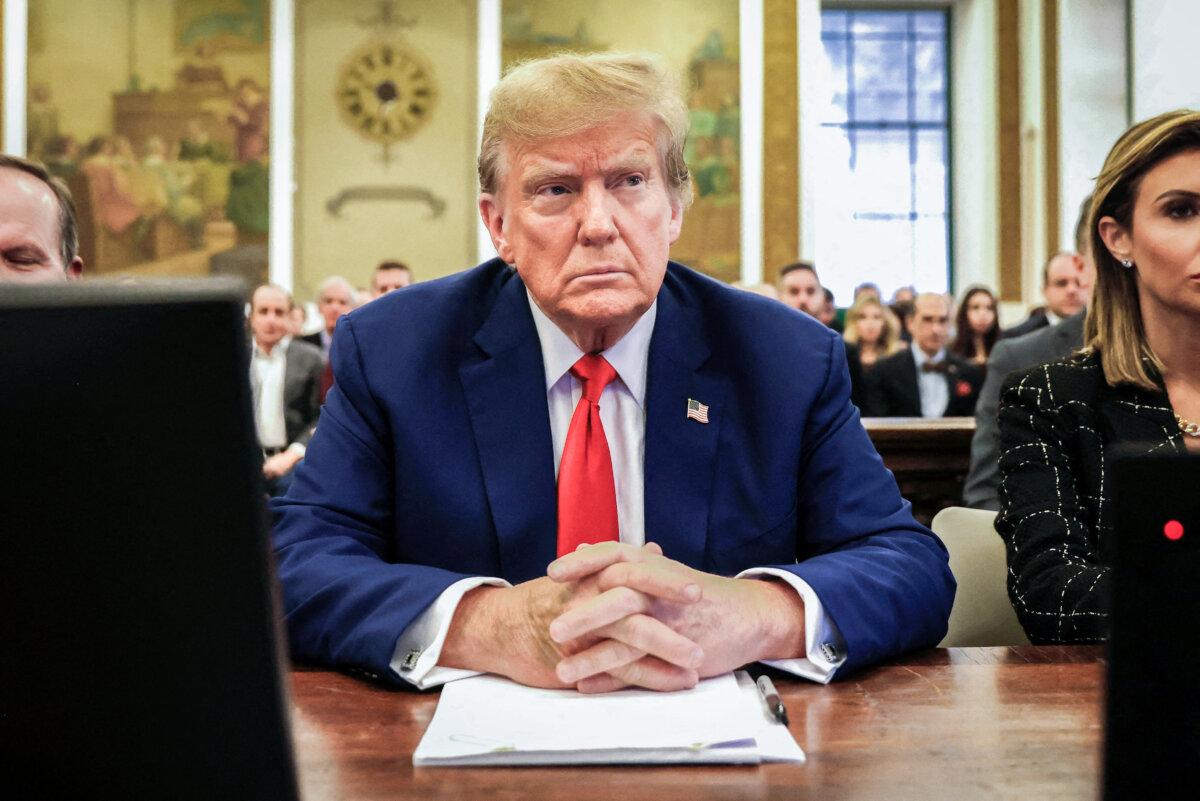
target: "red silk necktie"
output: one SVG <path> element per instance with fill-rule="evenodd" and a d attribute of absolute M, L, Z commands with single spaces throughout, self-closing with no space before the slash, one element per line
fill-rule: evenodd
<path fill-rule="evenodd" d="M 557 555 L 561 556 L 573 552 L 580 544 L 619 540 L 619 530 L 612 461 L 600 416 L 599 400 L 604 389 L 616 376 L 616 371 L 601 355 L 587 354 L 580 358 L 569 372 L 582 382 L 583 392 L 571 419 L 560 464 L 558 480 L 558 528 Z"/>

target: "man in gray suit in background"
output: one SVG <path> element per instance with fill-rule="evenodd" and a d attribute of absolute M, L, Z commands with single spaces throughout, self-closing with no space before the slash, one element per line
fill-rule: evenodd
<path fill-rule="evenodd" d="M 1005 379 L 1010 373 L 1040 364 L 1056 361 L 1082 347 L 1084 322 L 1088 310 L 1084 309 L 1054 324 L 1017 337 L 1002 339 L 996 343 L 988 359 L 986 377 L 980 393 L 975 412 L 976 425 L 971 446 L 970 470 L 964 485 L 963 504 L 968 507 L 998 511 L 999 458 L 998 403 L 1001 388 Z M 1086 227 L 1091 198 L 1090 194 L 1082 203 L 1075 231 L 1076 247 L 1082 259 L 1088 298 L 1095 281 L 1095 265 L 1092 254 L 1090 233 Z"/>
<path fill-rule="evenodd" d="M 319 392 L 324 363 L 320 348 L 290 336 L 290 314 L 294 304 L 291 294 L 277 285 L 266 284 L 255 289 L 251 301 L 250 326 L 253 339 L 250 368 L 256 428 L 264 457 L 263 472 L 271 496 L 284 495 L 290 485 L 294 467 L 303 457 L 320 411 Z"/>

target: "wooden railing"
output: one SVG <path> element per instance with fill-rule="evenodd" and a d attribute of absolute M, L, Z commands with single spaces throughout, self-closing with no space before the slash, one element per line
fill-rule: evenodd
<path fill-rule="evenodd" d="M 921 523 L 928 525 L 936 513 L 945 507 L 961 505 L 963 486 L 969 467 L 971 441 L 974 431 L 974 417 L 934 418 L 863 418 L 862 422 L 885 464 L 895 475 L 902 495 L 912 503 L 914 515 Z"/>

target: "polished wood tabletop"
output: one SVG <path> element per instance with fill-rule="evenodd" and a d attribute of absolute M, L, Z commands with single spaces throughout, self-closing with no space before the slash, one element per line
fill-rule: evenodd
<path fill-rule="evenodd" d="M 950 648 L 912 654 L 823 686 L 772 674 L 789 710 L 791 732 L 809 757 L 806 765 L 514 768 L 413 768 L 412 754 L 434 712 L 439 695 L 384 688 L 335 672 L 298 669 L 291 674 L 294 733 L 302 787 L 307 801 L 374 799 L 547 799 L 640 801 L 728 799 L 862 799 L 866 801 L 1017 799 L 1021 800 L 1096 799 L 1102 737 L 1103 650 L 1099 647 L 1018 647 L 1002 648 Z"/>

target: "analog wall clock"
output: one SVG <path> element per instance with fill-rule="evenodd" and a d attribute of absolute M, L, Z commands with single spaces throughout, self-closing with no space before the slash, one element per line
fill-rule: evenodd
<path fill-rule="evenodd" d="M 428 62 L 402 44 L 387 41 L 368 43 L 351 54 L 340 71 L 336 91 L 337 101 L 343 121 L 366 139 L 383 144 L 386 152 L 389 145 L 412 136 L 428 121 L 437 97 L 433 74 Z"/>

